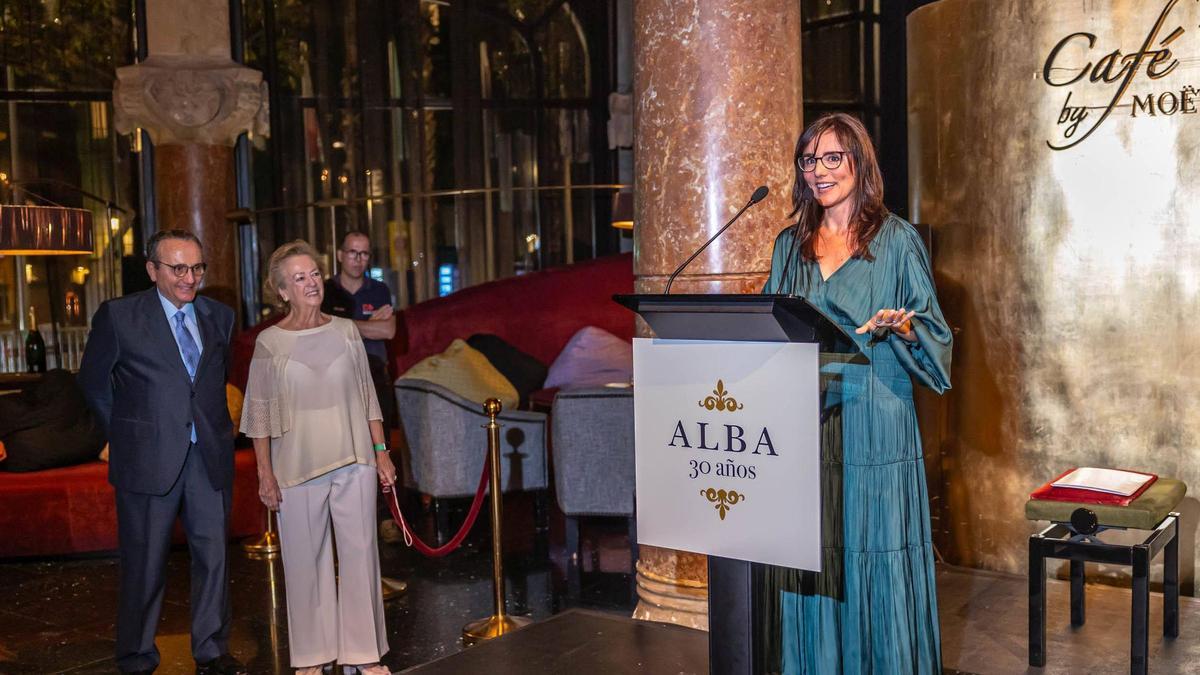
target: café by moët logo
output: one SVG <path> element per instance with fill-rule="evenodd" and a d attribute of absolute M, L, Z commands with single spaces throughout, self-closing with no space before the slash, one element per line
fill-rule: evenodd
<path fill-rule="evenodd" d="M 1047 86 L 1066 90 L 1057 120 L 1058 138 L 1046 141 L 1052 150 L 1066 150 L 1082 143 L 1115 114 L 1125 114 L 1134 118 L 1195 114 L 1200 93 L 1191 85 L 1171 88 L 1156 86 L 1158 81 L 1175 71 L 1181 62 L 1177 54 L 1181 47 L 1195 52 L 1200 46 L 1197 42 L 1200 36 L 1190 36 L 1188 32 L 1200 27 L 1183 26 L 1179 0 L 1167 0 L 1138 46 L 1131 52 L 1119 45 L 1108 44 L 1097 34 L 1082 31 L 1070 33 L 1058 41 L 1048 53 L 1043 66 L 1042 77 Z"/>

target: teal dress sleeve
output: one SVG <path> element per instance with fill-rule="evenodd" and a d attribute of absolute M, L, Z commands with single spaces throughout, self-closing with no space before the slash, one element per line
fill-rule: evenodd
<path fill-rule="evenodd" d="M 895 307 L 915 312 L 913 323 L 917 336 L 917 342 L 910 342 L 893 334 L 889 340 L 899 362 L 916 380 L 940 394 L 951 387 L 950 376 L 953 336 L 938 303 L 928 254 L 916 231 L 907 228 L 902 236 L 898 237 L 898 270 L 900 274 Z"/>

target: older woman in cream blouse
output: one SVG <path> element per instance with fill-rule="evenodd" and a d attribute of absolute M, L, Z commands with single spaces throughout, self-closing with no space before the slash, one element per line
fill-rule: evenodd
<path fill-rule="evenodd" d="M 353 666 L 365 675 L 385 675 L 390 671 L 378 661 L 387 648 L 375 527 L 377 483 L 392 485 L 396 471 L 388 456 L 382 418 L 360 335 L 351 321 L 322 314 L 323 276 L 314 251 L 305 241 L 295 241 L 278 248 L 270 257 L 263 295 L 287 311 L 283 320 L 258 335 L 245 396 L 240 430 L 253 440 L 258 466 L 260 498 L 269 509 L 277 510 L 285 576 L 291 665 L 302 675 L 316 674 L 336 660 L 342 666 Z M 337 543 L 339 573 L 336 582 L 330 526 Z"/>

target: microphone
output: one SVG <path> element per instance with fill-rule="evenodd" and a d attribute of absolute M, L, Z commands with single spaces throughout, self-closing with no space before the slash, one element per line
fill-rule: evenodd
<path fill-rule="evenodd" d="M 766 197 L 769 191 L 766 185 L 758 187 L 744 206 L 723 226 L 701 246 L 671 274 L 665 288 L 664 295 L 669 294 L 674 280 L 690 263 L 714 241 L 724 233 L 748 208 L 761 201 Z"/>

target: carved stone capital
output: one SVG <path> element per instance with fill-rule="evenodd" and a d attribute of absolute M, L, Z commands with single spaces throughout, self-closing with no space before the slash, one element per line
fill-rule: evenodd
<path fill-rule="evenodd" d="M 152 55 L 141 63 L 117 69 L 117 81 L 114 87 L 115 126 L 120 133 L 127 133 L 138 127 L 147 129 L 154 144 L 183 144 L 192 143 L 232 146 L 243 131 L 262 138 L 269 135 L 268 91 L 261 72 L 220 57 Z"/>

